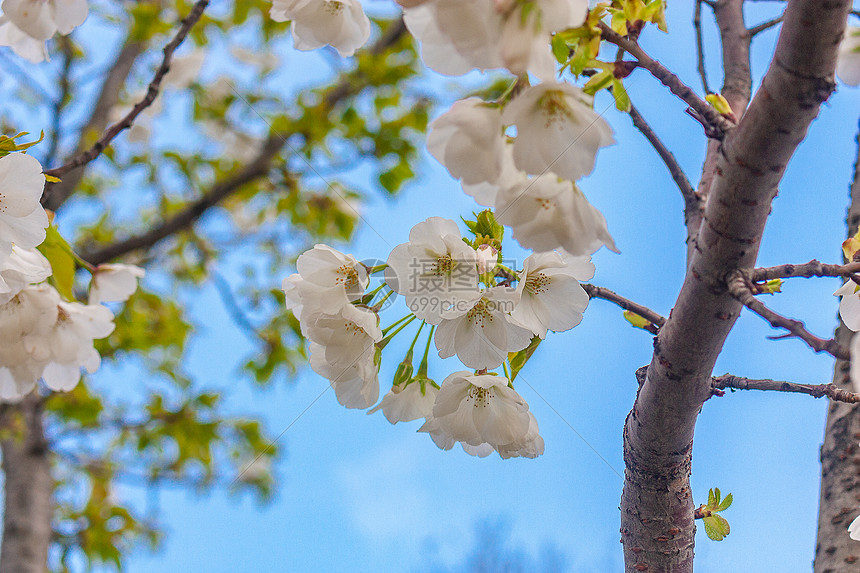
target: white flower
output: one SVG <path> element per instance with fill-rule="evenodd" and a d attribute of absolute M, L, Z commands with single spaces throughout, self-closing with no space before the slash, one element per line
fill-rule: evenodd
<path fill-rule="evenodd" d="M 428 381 L 411 380 L 404 386 L 393 385 L 391 389 L 383 398 L 382 402 L 367 413 L 371 414 L 381 409 L 384 415 L 390 423 L 395 424 L 400 421 L 406 422 L 415 420 L 430 415 L 438 393 L 438 389 Z"/>
<path fill-rule="evenodd" d="M 497 446 L 497 450 L 500 456 L 504 459 L 508 459 L 514 457 L 534 458 L 544 453 L 544 440 L 539 434 L 539 428 L 536 419 L 533 414 L 529 411 L 529 428 L 526 434 L 519 440 L 508 444 Z"/>
<path fill-rule="evenodd" d="M 378 400 L 379 393 L 378 372 L 378 366 L 375 361 L 375 352 L 370 351 L 350 363 L 339 366 L 332 365 L 326 358 L 326 349 L 322 346 L 312 342 L 310 346 L 311 357 L 309 361 L 312 369 L 318 374 L 329 380 L 331 386 L 335 391 L 338 400 L 344 407 L 362 409 L 370 407 Z"/>
<path fill-rule="evenodd" d="M 501 166 L 497 179 L 493 182 L 482 182 L 475 184 L 462 183 L 462 189 L 468 195 L 473 197 L 478 204 L 494 208 L 500 191 L 510 188 L 519 183 L 529 181 L 526 173 L 516 168 L 513 159 L 513 143 L 507 143 L 502 147 Z"/>
<path fill-rule="evenodd" d="M 409 31 L 421 44 L 422 59 L 427 66 L 440 73 L 448 75 L 461 75 L 475 68 L 488 69 L 502 67 L 503 63 L 499 53 L 499 47 L 503 17 L 495 9 L 493 0 L 436 0 L 431 2 L 424 2 L 413 8 L 404 8 L 404 20 Z"/>
<path fill-rule="evenodd" d="M 559 332 L 572 328 L 581 322 L 583 313 L 590 299 L 580 285 L 578 281 L 590 279 L 594 272 L 594 266 L 588 257 L 565 257 L 555 252 L 533 253 L 525 259 L 517 287 L 520 298 L 511 315 L 512 322 L 528 329 L 541 338 L 545 338 L 548 330 Z"/>
<path fill-rule="evenodd" d="M 460 179 L 467 185 L 485 182 L 493 182 L 497 180 L 501 171 L 505 144 L 501 120 L 501 111 L 499 107 L 485 102 L 479 98 L 470 98 L 456 102 L 451 109 L 430 123 L 427 138 L 427 146 L 430 153 L 447 168 L 453 177 Z"/>
<path fill-rule="evenodd" d="M 433 417 L 432 413 L 427 416 L 424 424 L 419 428 L 418 432 L 428 433 L 436 445 L 441 449 L 447 451 L 453 448 L 457 441 L 451 436 L 442 430 L 437 420 Z M 460 442 L 462 449 L 469 455 L 481 458 L 485 458 L 495 451 L 491 445 L 485 442 L 477 446 L 473 446 L 463 442 Z"/>
<path fill-rule="evenodd" d="M 91 373 L 96 371 L 100 365 L 100 356 L 93 346 L 93 341 L 107 336 L 114 330 L 113 313 L 102 305 L 85 305 L 74 302 L 59 301 L 57 319 L 53 328 L 46 333 L 30 334 L 24 338 L 24 346 L 33 359 L 47 361 L 41 376 L 49 388 L 56 391 L 69 391 L 77 385 L 82 367 Z"/>
<path fill-rule="evenodd" d="M 839 309 L 840 316 L 844 324 L 852 331 L 857 332 L 860 328 L 860 286 L 849 278 L 838 290 L 834 292 L 834 296 L 841 296 L 842 298 L 840 302 Z"/>
<path fill-rule="evenodd" d="M 477 369 L 494 368 L 502 364 L 507 357 L 508 353 L 521 350 L 528 346 L 533 335 L 530 331 L 512 323 L 507 315 L 515 307 L 516 291 L 507 287 L 500 286 L 487 289 L 478 295 L 465 314 L 459 317 L 442 321 L 437 328 L 435 335 L 435 342 L 441 358 L 446 358 L 456 355 L 468 367 Z"/>
<path fill-rule="evenodd" d="M 5 16 L 0 16 L 0 46 L 7 46 L 11 48 L 15 54 L 33 63 L 39 63 L 48 59 L 48 54 L 46 42 L 34 39 L 19 28 Z"/>
<path fill-rule="evenodd" d="M 488 442 L 493 448 L 524 441 L 529 432 L 530 421 L 527 403 L 509 386 L 507 378 L 490 375 L 474 375 L 469 371 L 460 371 L 448 376 L 442 384 L 433 409 L 433 416 L 441 431 L 456 440 L 476 447 Z"/>
<path fill-rule="evenodd" d="M 550 49 L 551 34 L 565 29 L 579 27 L 584 23 L 588 8 L 587 0 L 537 0 L 529 3 L 513 3 L 513 8 L 506 17 L 500 42 L 501 56 L 506 68 L 516 75 L 521 75 L 531 71 L 543 81 L 552 81 L 555 75 L 556 61 Z"/>
<path fill-rule="evenodd" d="M 574 181 L 592 172 L 598 148 L 615 143 L 609 124 L 585 102 L 591 100 L 580 89 L 567 83 L 547 82 L 528 88 L 507 105 L 503 113 L 503 123 L 517 125 L 517 134 L 512 151 L 516 167 L 530 174 L 539 175 L 551 171 L 564 178 Z"/>
<path fill-rule="evenodd" d="M 1 7 L 5 16 L 9 18 L 17 27 L 34 39 L 42 41 L 50 39 L 57 32 L 65 36 L 86 20 L 88 13 L 87 0 L 3 0 Z"/>
<path fill-rule="evenodd" d="M 0 260 L 11 253 L 13 243 L 24 249 L 35 247 L 45 240 L 45 229 L 48 225 L 47 215 L 40 203 L 45 181 L 40 163 L 34 157 L 21 153 L 12 153 L 0 158 Z"/>
<path fill-rule="evenodd" d="M 41 361 L 34 361 L 23 343 L 28 336 L 46 336 L 56 325 L 60 300 L 59 294 L 54 288 L 46 284 L 41 285 L 25 287 L 7 302 L 0 306 L 0 365 L 13 370 L 14 377 L 28 384 L 37 380 L 45 364 Z"/>
<path fill-rule="evenodd" d="M 482 274 L 494 271 L 498 263 L 498 252 L 495 248 L 488 244 L 483 244 L 476 247 L 477 266 L 478 272 Z"/>
<path fill-rule="evenodd" d="M 352 256 L 344 254 L 326 245 L 319 244 L 299 256 L 297 263 L 298 273 L 284 279 L 283 287 L 287 295 L 287 308 L 292 309 L 299 320 L 310 320 L 316 313 L 336 314 L 340 309 L 361 297 L 368 282 L 366 268 Z"/>
<path fill-rule="evenodd" d="M 361 308 L 348 304 L 343 307 L 335 314 L 320 314 L 315 316 L 315 320 L 307 327 L 307 337 L 314 342 L 325 347 L 325 361 L 333 367 L 346 368 L 368 353 L 373 354 L 374 344 L 382 339 L 382 333 L 378 325 L 378 318 L 375 313 L 365 308 Z"/>
<path fill-rule="evenodd" d="M 97 304 L 101 302 L 124 302 L 134 293 L 138 285 L 138 279 L 145 275 L 144 269 L 129 264 L 104 264 L 97 267 L 91 280 L 88 304 Z"/>
<path fill-rule="evenodd" d="M 860 27 L 848 26 L 839 48 L 836 70 L 837 76 L 845 83 L 849 85 L 856 86 L 860 83 Z"/>
<path fill-rule="evenodd" d="M 848 529 L 850 538 L 857 541 L 860 541 L 860 516 L 856 517 L 848 527 Z"/>
<path fill-rule="evenodd" d="M 312 50 L 328 44 L 334 48 L 344 57 L 350 56 L 367 41 L 370 35 L 370 23 L 358 0 L 274 0 L 270 15 L 274 21 L 283 21 L 292 20 L 291 30 L 295 48 L 301 50 Z"/>
<path fill-rule="evenodd" d="M 523 247 L 542 252 L 561 248 L 573 255 L 590 255 L 604 245 L 614 252 L 618 252 L 613 239 L 609 233 L 603 215 L 587 201 L 584 195 L 574 183 L 560 179 L 552 172 L 530 180 L 522 181 L 498 194 L 496 204 L 496 217 L 499 222 L 512 228 L 514 237 Z"/>
<path fill-rule="evenodd" d="M 463 242 L 455 221 L 438 217 L 432 217 L 411 228 L 408 243 L 401 244 L 394 248 L 387 259 L 388 267 L 385 272 L 385 280 L 394 291 L 404 296 L 409 310 L 419 318 L 430 324 L 439 324 L 442 319 L 464 315 L 479 294 L 475 250 Z"/>
<path fill-rule="evenodd" d="M 0 263 L 0 305 L 8 302 L 24 288 L 29 285 L 39 283 L 51 276 L 52 270 L 49 262 L 43 255 L 34 249 L 22 249 L 13 245 L 11 254 L 4 262 Z"/>

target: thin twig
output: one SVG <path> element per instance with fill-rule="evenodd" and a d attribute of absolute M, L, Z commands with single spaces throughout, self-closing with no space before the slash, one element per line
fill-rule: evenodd
<path fill-rule="evenodd" d="M 696 34 L 696 42 L 698 66 L 697 68 L 699 73 L 704 91 L 707 94 L 712 93 L 708 85 L 705 62 L 702 27 L 701 24 L 701 7 L 704 0 L 696 0 L 693 19 L 693 23 Z"/>
<path fill-rule="evenodd" d="M 801 264 L 787 264 L 771 267 L 755 268 L 750 276 L 751 281 L 758 282 L 780 278 L 789 278 L 800 277 L 804 278 L 819 277 L 851 277 L 856 273 L 860 272 L 860 262 L 854 262 L 842 265 L 822 263 L 816 260 Z"/>
<path fill-rule="evenodd" d="M 860 403 L 860 393 L 855 393 L 844 390 L 835 386 L 831 383 L 812 385 L 765 379 L 752 379 L 726 374 L 712 379 L 712 388 L 719 397 L 724 389 L 774 391 L 805 394 L 816 398 L 827 397 L 835 401 L 849 403 Z"/>
<path fill-rule="evenodd" d="M 805 342 L 816 352 L 826 352 L 837 358 L 849 360 L 849 351 L 833 339 L 823 339 L 809 332 L 803 322 L 783 316 L 770 309 L 753 295 L 753 283 L 744 271 L 736 270 L 729 274 L 727 284 L 730 293 L 745 306 L 766 320 L 775 328 L 780 328 L 789 331 L 791 337 L 799 338 Z"/>
<path fill-rule="evenodd" d="M 162 80 L 169 70 L 174 52 L 182 43 L 194 25 L 198 22 L 209 3 L 209 0 L 198 0 L 188 15 L 183 19 L 180 27 L 173 39 L 164 48 L 162 62 L 149 85 L 146 96 L 139 102 L 118 122 L 110 126 L 100 139 L 87 150 L 77 155 L 63 165 L 44 171 L 48 175 L 59 177 L 88 163 L 98 157 L 107 146 L 124 130 L 130 128 L 137 117 L 154 102 L 159 93 Z"/>
<path fill-rule="evenodd" d="M 611 302 L 626 310 L 633 312 L 649 321 L 658 327 L 664 326 L 666 318 L 647 307 L 629 300 L 606 288 L 587 283 L 580 284 L 590 298 L 600 298 Z"/>
<path fill-rule="evenodd" d="M 674 156 L 662 142 L 644 118 L 632 104 L 629 113 L 635 127 L 644 135 L 663 161 L 680 191 L 687 207 L 700 208 L 701 202 L 697 195 L 695 190 L 691 184 Z"/>
<path fill-rule="evenodd" d="M 762 32 L 767 30 L 783 22 L 784 16 L 780 16 L 773 19 L 762 23 L 749 29 L 747 33 L 751 38 Z"/>
<path fill-rule="evenodd" d="M 673 93 L 689 105 L 696 118 L 702 121 L 709 136 L 718 138 L 735 127 L 735 123 L 721 114 L 700 97 L 676 75 L 660 63 L 649 56 L 635 41 L 625 38 L 614 31 L 602 21 L 599 25 L 602 32 L 602 38 L 615 45 L 623 48 L 635 58 L 639 67 L 646 69 Z"/>

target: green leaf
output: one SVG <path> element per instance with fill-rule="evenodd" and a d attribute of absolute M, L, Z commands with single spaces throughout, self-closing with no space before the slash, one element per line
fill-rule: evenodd
<path fill-rule="evenodd" d="M 648 327 L 652 325 L 651 321 L 629 310 L 625 310 L 623 314 L 624 318 L 633 326 L 641 329 L 648 330 Z"/>
<path fill-rule="evenodd" d="M 46 239 L 37 249 L 47 258 L 51 265 L 54 285 L 59 293 L 68 301 L 74 301 L 74 296 L 73 292 L 75 271 L 75 258 L 71 248 L 64 238 L 60 235 L 56 227 L 52 225 L 46 229 Z"/>
<path fill-rule="evenodd" d="M 712 508 L 716 507 L 719 503 L 720 497 L 720 492 L 718 488 L 714 488 L 709 490 L 707 507 Z"/>
<path fill-rule="evenodd" d="M 528 347 L 520 351 L 509 353 L 508 358 L 510 366 L 510 380 L 513 381 L 519 372 L 525 365 L 542 341 L 541 337 L 535 336 L 532 339 Z"/>
<path fill-rule="evenodd" d="M 716 515 L 712 515 L 707 517 L 703 518 L 706 533 L 711 540 L 718 541 L 723 540 L 730 532 L 730 527 L 728 522 L 722 516 Z"/>
<path fill-rule="evenodd" d="M 584 92 L 590 95 L 594 95 L 595 93 L 612 85 L 614 77 L 612 73 L 608 71 L 603 71 L 593 75 L 583 88 Z"/>
<path fill-rule="evenodd" d="M 731 506 L 733 499 L 731 492 L 725 498 L 718 506 L 715 511 L 723 511 Z"/>
<path fill-rule="evenodd" d="M 565 40 L 561 34 L 555 34 L 552 39 L 551 44 L 553 54 L 558 62 L 563 65 L 568 61 L 570 54 L 570 50 Z"/>
<path fill-rule="evenodd" d="M 612 94 L 615 100 L 617 110 L 624 112 L 629 112 L 631 108 L 631 101 L 622 81 L 618 79 L 613 79 Z"/>

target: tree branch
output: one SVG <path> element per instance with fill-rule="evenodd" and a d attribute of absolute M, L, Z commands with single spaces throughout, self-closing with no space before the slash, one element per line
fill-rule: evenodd
<path fill-rule="evenodd" d="M 703 209 L 703 203 L 698 196 L 675 157 L 662 142 L 644 118 L 632 104 L 629 113 L 635 127 L 644 135 L 663 161 L 680 191 L 685 205 L 685 224 L 688 230 L 701 220 L 701 213 Z"/>
<path fill-rule="evenodd" d="M 748 34 L 751 38 L 762 32 L 767 30 L 783 22 L 784 17 L 781 16 L 762 23 L 749 29 Z"/>
<path fill-rule="evenodd" d="M 820 108 L 834 88 L 833 78 L 839 44 L 851 5 L 850 1 L 793 0 L 788 5 L 773 59 L 758 92 L 734 129 L 729 130 L 714 157 L 714 166 L 704 215 L 681 290 L 669 318 L 658 334 L 644 384 L 639 389 L 634 407 L 626 419 L 624 436 L 625 484 L 621 502 L 621 529 L 627 573 L 645 570 L 684 573 L 692 572 L 695 525 L 689 479 L 693 435 L 698 414 L 711 393 L 711 372 L 742 307 L 727 289 L 726 277 L 734 268 L 753 268 L 771 205 L 786 166 Z M 745 28 L 735 29 L 733 22 L 742 20 L 742 0 L 721 0 L 714 8 L 725 17 L 724 58 L 743 56 Z M 738 74 L 749 62 L 735 62 L 725 70 Z"/>
<path fill-rule="evenodd" d="M 860 272 L 860 262 L 854 262 L 842 265 L 822 263 L 816 260 L 803 264 L 787 264 L 771 267 L 755 268 L 749 276 L 750 281 L 758 282 L 781 278 L 789 278 L 800 277 L 804 278 L 819 277 L 851 277 L 856 273 Z"/>
<path fill-rule="evenodd" d="M 2 546 L 0 550 L 0 573 L 44 573 L 47 567 L 47 559 L 52 527 L 54 481 L 50 472 L 49 453 L 43 427 L 41 398 L 32 392 L 18 404 L 5 409 L 3 419 L 3 432 L 8 435 L 0 442 L 2 453 L 2 465 L 5 478 L 5 497 Z"/>
<path fill-rule="evenodd" d="M 860 394 L 847 391 L 837 387 L 831 383 L 813 385 L 788 382 L 769 379 L 751 379 L 727 374 L 712 379 L 712 387 L 715 395 L 722 396 L 725 389 L 774 391 L 805 394 L 816 398 L 827 397 L 834 401 L 852 404 L 860 403 Z"/>
<path fill-rule="evenodd" d="M 189 228 L 210 208 L 216 205 L 246 185 L 267 174 L 275 157 L 287 142 L 290 134 L 271 133 L 264 143 L 255 159 L 237 173 L 217 182 L 198 199 L 190 203 L 170 218 L 163 221 L 147 231 L 101 248 L 88 250 L 82 253 L 82 258 L 95 265 L 101 264 L 120 257 L 137 250 L 150 248 L 160 241 L 176 233 Z M 352 75 L 346 75 L 332 89 L 327 91 L 323 99 L 325 105 L 330 108 L 362 89 L 364 84 Z M 375 55 L 380 55 L 395 44 L 407 31 L 402 19 L 391 24 L 384 33 L 368 50 Z"/>
<path fill-rule="evenodd" d="M 753 295 L 753 284 L 743 271 L 738 270 L 731 273 L 728 278 L 728 288 L 730 293 L 745 306 L 766 320 L 775 328 L 781 328 L 789 331 L 791 337 L 795 337 L 801 339 L 817 352 L 826 352 L 837 358 L 849 360 L 849 351 L 841 345 L 834 339 L 823 339 L 814 335 L 807 330 L 803 322 L 783 316 L 773 311 Z"/>
<path fill-rule="evenodd" d="M 637 42 L 621 36 L 604 23 L 599 24 L 603 39 L 623 49 L 637 59 L 638 66 L 648 70 L 653 76 L 670 89 L 671 92 L 687 103 L 709 132 L 714 136 L 721 136 L 733 128 L 735 124 L 718 112 L 704 100 L 698 97 L 691 88 L 667 68 L 652 58 L 641 48 Z"/>
<path fill-rule="evenodd" d="M 696 42 L 697 58 L 698 64 L 697 69 L 700 76 L 704 92 L 708 94 L 712 93 L 709 87 L 707 77 L 705 62 L 703 39 L 703 33 L 701 23 L 701 7 L 704 0 L 696 0 L 693 19 L 693 23 L 696 35 Z"/>
<path fill-rule="evenodd" d="M 606 288 L 587 283 L 581 283 L 582 287 L 588 295 L 590 299 L 595 298 L 603 299 L 611 302 L 626 310 L 633 312 L 646 319 L 658 327 L 662 326 L 667 321 L 664 317 L 649 308 L 629 300 Z"/>
<path fill-rule="evenodd" d="M 48 175 L 60 177 L 85 165 L 99 156 L 106 147 L 123 131 L 129 128 L 140 114 L 154 102 L 159 93 L 162 80 L 169 70 L 174 52 L 182 43 L 194 25 L 198 22 L 209 3 L 209 0 L 198 0 L 188 15 L 183 19 L 179 29 L 174 37 L 163 49 L 163 59 L 148 87 L 146 96 L 139 102 L 118 122 L 110 126 L 104 134 L 88 149 L 78 154 L 61 166 L 44 171 Z M 57 199 L 52 198 L 54 191 L 50 184 L 46 189 L 42 201 L 45 206 L 57 208 L 72 191 L 67 189 L 68 194 L 64 198 L 57 194 Z M 140 48 L 131 47 L 127 44 L 130 52 Z M 125 61 L 121 56 L 116 62 Z"/>

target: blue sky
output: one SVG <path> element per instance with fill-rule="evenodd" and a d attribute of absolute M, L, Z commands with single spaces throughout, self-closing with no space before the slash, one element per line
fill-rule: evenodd
<path fill-rule="evenodd" d="M 156 509 L 168 533 L 160 553 L 135 552 L 128 561 L 129 572 L 342 571 L 423 571 L 431 561 L 451 564 L 461 561 L 471 547 L 477 521 L 497 515 L 510 524 L 512 540 L 534 555 L 548 543 L 566 557 L 569 572 L 598 572 L 622 570 L 618 507 L 622 487 L 621 430 L 637 390 L 633 372 L 650 361 L 652 336 L 628 326 L 615 306 L 593 300 L 582 324 L 569 332 L 549 337 L 523 371 L 517 387 L 538 419 L 547 452 L 536 460 L 473 459 L 458 448 L 446 453 L 417 431 L 420 421 L 392 427 L 382 416 L 341 408 L 324 381 L 310 371 L 261 392 L 238 374 L 237 365 L 252 349 L 228 317 L 211 286 L 189 302 L 200 327 L 188 363 L 209 386 L 226 390 L 231 412 L 261 415 L 285 453 L 275 467 L 279 487 L 273 503 L 262 507 L 253 499 L 164 488 L 155 496 L 131 488 L 119 492 Z M 733 393 L 705 404 L 697 427 L 692 482 L 697 504 L 705 501 L 710 486 L 734 493 L 735 503 L 726 514 L 733 533 L 722 543 L 711 542 L 701 530 L 697 540 L 697 571 L 808 571 L 813 556 L 818 488 L 818 451 L 824 424 L 825 402 L 798 395 Z M 595 284 L 606 286 L 667 316 L 683 278 L 684 240 L 681 197 L 653 150 L 606 97 L 598 98 L 597 105 L 615 130 L 618 144 L 599 153 L 596 172 L 580 186 L 604 214 L 622 255 L 602 250 L 595 255 Z M 758 264 L 839 260 L 860 103 L 859 90 L 841 87 L 826 106 L 790 165 L 774 207 Z M 362 208 L 365 221 L 354 244 L 336 246 L 363 258 L 386 258 L 390 248 L 406 240 L 411 226 L 431 215 L 457 219 L 478 208 L 437 163 L 427 157 L 418 178 L 394 201 L 377 194 Z M 809 383 L 829 382 L 832 362 L 795 341 L 767 341 L 772 331 L 760 318 L 744 313 L 728 341 L 715 371 Z M 638 70 L 626 83 L 632 99 L 695 181 L 704 153 L 701 127 L 684 113 L 684 106 L 646 73 Z M 804 320 L 813 331 L 826 336 L 835 326 L 837 280 L 793 281 L 768 304 Z M 689 5 L 677 2 L 669 7 L 670 36 L 649 29 L 642 42 L 646 49 L 693 86 L 698 86 Z M 763 73 L 777 32 L 772 29 L 754 42 L 753 74 Z M 720 85 L 716 29 L 706 25 L 711 83 Z M 403 349 L 388 349 L 380 380 L 389 381 Z M 431 376 L 440 381 L 461 365 L 453 360 L 431 364 Z M 108 365 L 97 375 L 96 384 L 111 385 L 126 370 Z M 755 6 L 747 12 L 750 24 L 767 19 L 774 8 Z M 401 317 L 397 305 L 383 314 L 383 325 Z M 507 256 L 524 256 L 513 240 Z M 289 54 L 292 66 L 313 60 Z M 458 81 L 436 79 L 438 85 L 456 86 Z"/>

